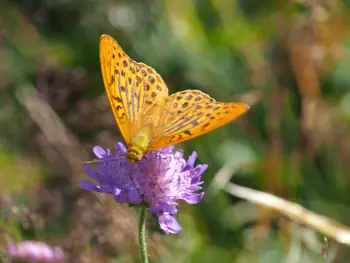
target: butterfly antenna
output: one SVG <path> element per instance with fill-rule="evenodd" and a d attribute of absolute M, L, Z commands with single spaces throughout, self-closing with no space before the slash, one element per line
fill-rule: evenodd
<path fill-rule="evenodd" d="M 122 157 L 126 157 L 126 154 L 121 154 L 121 155 L 114 157 L 107 158 L 95 160 L 87 161 L 84 162 L 84 164 L 89 164 L 101 162 L 112 160 L 116 160 Z"/>

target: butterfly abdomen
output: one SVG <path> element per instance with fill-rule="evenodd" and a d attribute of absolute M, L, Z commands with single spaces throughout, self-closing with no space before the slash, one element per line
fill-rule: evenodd
<path fill-rule="evenodd" d="M 139 132 L 132 138 L 132 142 L 128 147 L 128 151 L 126 156 L 129 161 L 132 162 L 136 162 L 141 160 L 147 150 L 150 143 L 150 138 L 151 132 L 150 128 L 144 128 Z"/>

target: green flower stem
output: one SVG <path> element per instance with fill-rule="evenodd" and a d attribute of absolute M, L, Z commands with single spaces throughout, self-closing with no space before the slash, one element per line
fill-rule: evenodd
<path fill-rule="evenodd" d="M 147 247 L 146 240 L 146 224 L 147 208 L 143 207 L 140 208 L 139 217 L 139 240 L 140 252 L 141 262 L 144 263 L 148 263 Z"/>

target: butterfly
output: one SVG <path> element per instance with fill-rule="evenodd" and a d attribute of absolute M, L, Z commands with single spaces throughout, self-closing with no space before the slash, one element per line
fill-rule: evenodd
<path fill-rule="evenodd" d="M 209 132 L 237 118 L 248 110 L 249 106 L 243 103 L 229 102 L 231 103 L 217 102 L 206 94 L 198 90 L 187 90 L 178 92 L 169 96 L 167 86 L 161 76 L 151 67 L 145 64 L 136 62 L 129 57 L 112 37 L 104 34 L 100 39 L 100 58 L 101 70 L 104 84 L 113 113 L 121 133 L 128 147 L 126 157 L 131 163 L 140 161 L 147 152 L 155 150 L 192 139 Z"/>

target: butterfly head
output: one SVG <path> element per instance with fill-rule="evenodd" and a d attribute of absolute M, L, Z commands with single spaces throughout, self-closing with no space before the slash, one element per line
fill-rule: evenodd
<path fill-rule="evenodd" d="M 144 154 L 142 150 L 136 145 L 131 145 L 133 146 L 130 146 L 127 153 L 126 152 L 126 157 L 130 163 L 134 163 L 140 161 L 143 157 Z"/>

